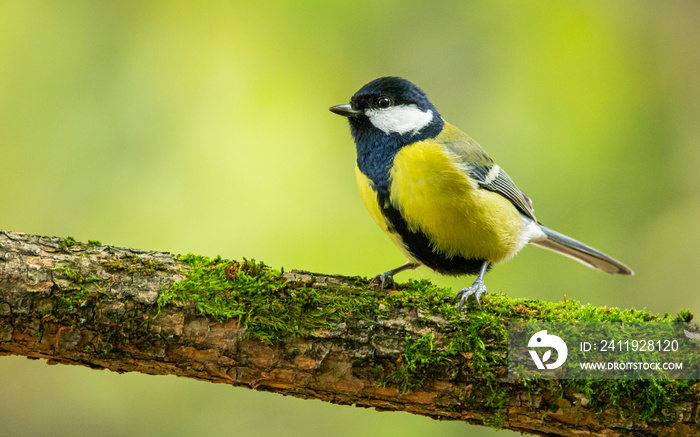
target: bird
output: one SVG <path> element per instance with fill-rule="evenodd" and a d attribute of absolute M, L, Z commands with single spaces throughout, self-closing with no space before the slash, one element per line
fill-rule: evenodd
<path fill-rule="evenodd" d="M 382 288 L 394 284 L 394 275 L 424 265 L 438 273 L 452 276 L 478 275 L 471 286 L 460 289 L 455 296 L 456 308 L 462 312 L 471 295 L 481 308 L 480 297 L 488 292 L 483 278 L 494 264 L 510 260 L 528 243 L 565 255 L 590 267 L 612 274 L 632 275 L 633 271 L 623 263 L 583 243 L 546 227 L 536 219 L 531 199 L 518 188 L 505 171 L 495 163 L 475 140 L 443 119 L 424 91 L 410 81 L 399 77 L 388 76 L 376 79 L 362 86 L 352 97 L 350 103 L 331 106 L 329 110 L 348 119 L 357 154 L 355 173 L 362 201 L 373 219 L 407 258 L 405 264 L 375 276 L 372 282 L 379 282 Z"/>

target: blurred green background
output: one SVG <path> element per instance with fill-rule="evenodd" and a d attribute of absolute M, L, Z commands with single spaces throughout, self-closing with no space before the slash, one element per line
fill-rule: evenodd
<path fill-rule="evenodd" d="M 400 1 L 188 2 L 171 0 L 134 2 L 48 1 L 1 2 L 0 20 L 0 229 L 99 240 L 106 244 L 232 258 L 252 257 L 274 266 L 369 277 L 405 261 L 364 210 L 354 182 L 354 149 L 346 121 L 326 109 L 344 102 L 363 84 L 382 75 L 400 75 L 422 86 L 445 118 L 478 140 L 534 201 L 538 218 L 547 225 L 590 244 L 628 263 L 637 273 L 633 278 L 608 276 L 534 247 L 488 274 L 488 289 L 513 296 L 561 301 L 565 296 L 596 305 L 644 308 L 660 313 L 700 307 L 700 74 L 700 4 L 693 1 L 664 2 L 404 2 Z M 111 373 L 31 361 L 18 357 L 1 357 L 0 362 L 0 436 L 290 435 L 319 436 L 494 435 L 494 430 L 408 415 L 332 405 L 176 378 Z M 397 278 L 427 278 L 456 290 L 473 278 L 443 278 L 421 269 Z"/>

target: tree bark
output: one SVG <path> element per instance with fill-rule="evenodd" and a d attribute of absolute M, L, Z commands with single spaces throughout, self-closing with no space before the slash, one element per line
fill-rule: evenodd
<path fill-rule="evenodd" d="M 599 410 L 588 404 L 590 394 L 578 393 L 556 381 L 542 381 L 535 391 L 522 382 L 509 380 L 505 368 L 498 369 L 491 380 L 470 369 L 472 355 L 468 352 L 453 354 L 436 369 L 417 368 L 424 382 L 417 386 L 402 387 L 390 376 L 408 365 L 406 357 L 411 341 L 420 338 L 444 338 L 454 332 L 448 321 L 438 315 L 427 314 L 409 306 L 399 306 L 371 320 L 351 311 L 338 320 L 329 320 L 329 326 L 265 341 L 250 335 L 240 317 L 217 321 L 205 316 L 193 302 L 159 302 L 161 292 L 186 279 L 192 268 L 183 260 L 166 253 L 101 245 L 95 241 L 85 245 L 66 239 L 0 231 L 0 355 L 21 355 L 54 363 L 79 365 L 122 372 L 135 371 L 148 374 L 169 374 L 336 403 L 387 410 L 399 410 L 446 420 L 457 420 L 541 435 L 572 436 L 591 435 L 700 436 L 700 390 L 696 383 L 691 394 L 654 419 L 634 420 L 634 398 L 622 396 L 615 405 Z M 287 285 L 279 291 L 280 299 L 302 286 L 320 291 L 366 289 L 363 279 L 291 271 L 283 275 Z M 507 343 L 486 345 L 505 354 Z"/>

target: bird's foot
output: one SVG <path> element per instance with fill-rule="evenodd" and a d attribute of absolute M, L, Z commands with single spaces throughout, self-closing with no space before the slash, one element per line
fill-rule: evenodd
<path fill-rule="evenodd" d="M 421 265 L 417 262 L 410 262 L 410 261 L 403 265 L 375 276 L 370 282 L 370 286 L 371 285 L 379 283 L 381 289 L 394 285 L 395 287 L 396 284 L 393 278 L 394 275 L 407 270 L 411 270 L 416 268 Z"/>
<path fill-rule="evenodd" d="M 475 298 L 477 303 L 481 308 L 480 297 L 483 294 L 487 294 L 487 289 L 484 284 L 483 280 L 478 279 L 471 285 L 473 286 L 463 288 L 456 294 L 455 299 L 460 299 L 455 306 L 459 311 L 462 311 L 469 297 L 473 295 Z"/>
<path fill-rule="evenodd" d="M 386 287 L 390 287 L 396 284 L 393 278 L 393 270 L 391 270 L 377 275 L 370 281 L 370 285 L 379 284 L 382 291 Z"/>

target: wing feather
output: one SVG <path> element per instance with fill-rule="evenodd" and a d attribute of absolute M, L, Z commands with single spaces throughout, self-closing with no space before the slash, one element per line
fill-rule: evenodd
<path fill-rule="evenodd" d="M 536 221 L 531 200 L 519 189 L 503 169 L 496 165 L 476 141 L 458 129 L 446 123 L 442 133 L 435 140 L 441 142 L 446 149 L 451 153 L 464 171 L 482 188 L 498 193 L 507 199 L 524 214 Z"/>

